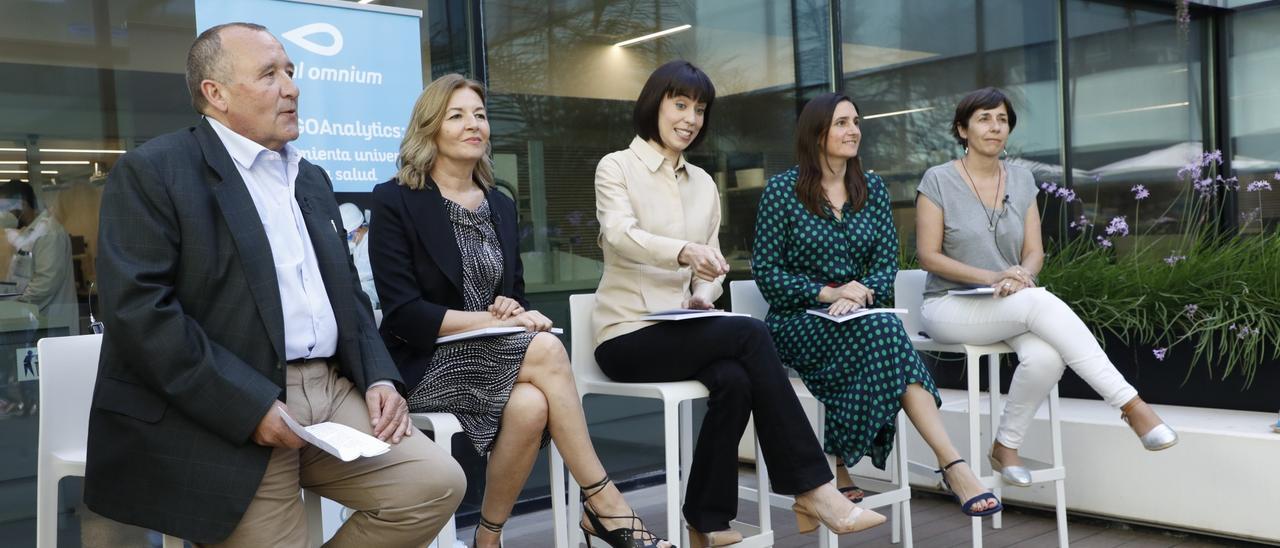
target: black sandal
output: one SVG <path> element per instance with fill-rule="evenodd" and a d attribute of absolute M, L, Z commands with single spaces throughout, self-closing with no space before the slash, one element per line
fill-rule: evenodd
<path fill-rule="evenodd" d="M 629 516 L 602 516 L 596 513 L 588 503 L 588 499 L 602 491 L 611 481 L 607 476 L 601 480 L 588 486 L 583 487 L 581 499 L 583 506 L 583 512 L 590 524 L 591 530 L 587 528 L 586 524 L 579 524 L 588 548 L 592 547 L 592 537 L 600 538 L 612 548 L 658 548 L 665 539 L 660 538 L 646 530 L 642 521 L 634 512 Z M 600 519 L 630 519 L 632 525 L 637 527 L 606 530 Z M 673 544 L 670 548 L 677 548 Z"/>
<path fill-rule="evenodd" d="M 481 515 L 480 520 L 474 533 L 472 547 L 476 546 L 479 543 L 477 542 L 478 532 L 481 527 L 489 531 L 499 535 L 499 547 L 501 548 L 502 544 L 501 538 L 502 530 L 505 524 L 505 521 L 501 523 L 492 523 Z"/>

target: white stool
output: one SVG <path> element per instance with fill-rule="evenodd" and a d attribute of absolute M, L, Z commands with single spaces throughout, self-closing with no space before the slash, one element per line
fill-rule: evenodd
<path fill-rule="evenodd" d="M 595 304 L 595 294 L 579 294 L 570 296 L 571 333 L 573 338 L 571 359 L 580 398 L 592 394 L 658 399 L 663 403 L 667 515 L 667 538 L 673 539 L 680 534 L 679 546 L 689 546 L 688 532 L 681 525 L 681 506 L 684 492 L 680 471 L 689 469 L 693 451 L 691 401 L 709 396 L 706 387 L 697 381 L 688 381 L 657 383 L 621 383 L 612 381 L 600 371 L 594 357 L 594 331 L 592 320 Z M 773 546 L 770 504 L 758 504 L 759 525 L 755 526 L 735 521 L 735 530 L 744 531 L 744 541 L 733 546 L 744 548 Z M 761 451 L 756 443 L 758 485 L 767 486 L 769 482 Z M 581 505 L 576 498 L 570 506 L 569 522 L 576 525 L 581 519 Z M 571 545 L 575 546 L 584 540 L 579 529 L 571 528 Z M 572 490 L 579 488 L 576 480 L 570 478 Z"/>
<path fill-rule="evenodd" d="M 870 509 L 891 506 L 891 543 L 902 543 L 907 547 L 913 546 L 910 506 L 911 494 L 909 480 L 905 413 L 900 411 L 896 417 L 895 456 L 891 472 L 891 481 L 884 485 L 876 485 L 878 494 L 864 498 L 859 507 Z M 734 312 L 745 313 L 763 321 L 767 315 L 769 307 L 754 280 L 730 282 L 731 305 Z M 819 440 L 823 439 L 825 424 L 825 410 L 823 404 L 813 396 L 801 379 L 792 378 L 791 382 Z M 820 546 L 838 546 L 838 536 L 822 525 L 819 540 Z M 793 497 L 773 494 L 770 499 L 772 505 L 787 508 L 794 502 Z M 834 456 L 826 455 L 834 474 L 838 461 Z M 848 467 L 852 463 L 844 463 Z"/>
<path fill-rule="evenodd" d="M 76 476 L 83 477 L 85 473 L 89 414 L 97 372 L 102 334 L 43 338 L 37 344 L 40 362 L 39 398 L 41 403 L 38 421 L 37 528 L 37 548 L 55 548 L 57 544 L 58 483 L 63 477 Z M 322 544 L 321 531 L 320 497 L 305 490 L 303 496 L 311 547 L 317 548 Z M 163 541 L 164 548 L 182 548 L 182 539 L 165 535 Z"/>
<path fill-rule="evenodd" d="M 998 428 L 1001 412 L 999 363 L 1002 355 L 1014 352 L 1004 342 L 989 345 L 945 344 L 934 341 L 923 332 L 920 315 L 927 274 L 922 270 L 905 270 L 898 273 L 895 282 L 895 303 L 897 307 L 907 309 L 909 313 L 901 318 L 915 348 L 919 351 L 961 353 L 966 355 L 967 375 L 969 464 L 976 474 L 980 472 L 986 459 L 981 439 L 980 378 L 980 370 L 983 356 L 987 358 L 989 382 L 989 427 L 993 439 Z M 1065 485 L 1065 468 L 1063 463 L 1058 390 L 1056 383 L 1049 395 L 1049 420 L 1051 429 L 1052 461 L 1047 467 L 1030 471 L 1033 483 L 1054 482 L 1056 494 L 1055 508 L 1059 546 L 1068 547 L 1068 528 L 1066 518 Z M 980 478 L 997 497 L 1001 495 L 1003 480 L 995 473 Z M 973 547 L 982 547 L 982 528 L 980 516 L 971 519 Z M 992 515 L 993 528 L 1001 528 L 1001 513 Z M 1043 464 L 1024 457 L 1028 464 Z"/>

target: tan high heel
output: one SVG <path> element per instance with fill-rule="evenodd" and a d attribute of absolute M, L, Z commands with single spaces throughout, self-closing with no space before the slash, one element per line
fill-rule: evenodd
<path fill-rule="evenodd" d="M 825 526 L 837 535 L 841 535 L 860 531 L 883 524 L 886 520 L 885 516 L 874 511 L 855 506 L 848 515 L 838 523 L 829 523 L 820 516 L 816 511 L 798 501 L 793 504 L 792 509 L 796 516 L 799 533 L 805 534 L 816 530 L 820 524 Z"/>
<path fill-rule="evenodd" d="M 716 531 L 705 533 L 700 532 L 691 526 L 687 526 L 691 545 L 692 548 L 706 548 L 728 546 L 742 542 L 743 538 L 742 534 L 731 529 Z"/>

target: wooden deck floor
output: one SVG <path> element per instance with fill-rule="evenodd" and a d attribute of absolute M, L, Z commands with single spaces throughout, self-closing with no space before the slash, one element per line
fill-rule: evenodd
<path fill-rule="evenodd" d="M 1230 546 L 1263 546 L 1256 544 L 1093 519 L 1071 517 L 1069 521 L 1069 540 L 1073 548 L 1110 548 L 1119 546 L 1138 548 L 1176 547 L 1187 548 Z M 936 494 L 915 492 L 912 501 L 914 545 L 920 548 L 964 547 L 970 544 L 970 522 L 953 501 Z M 1039 510 L 1010 508 L 1004 512 L 1003 527 L 998 530 L 991 529 L 990 520 L 984 520 L 984 546 L 994 548 L 1006 547 L 1053 548 L 1058 545 L 1053 514 Z M 512 517 L 505 527 L 504 540 L 506 546 L 516 548 L 552 547 L 552 518 L 549 510 Z M 665 504 L 663 486 L 655 486 L 628 492 L 627 497 L 647 524 L 660 532 L 664 526 Z M 808 547 L 817 545 L 817 535 L 800 535 L 790 509 L 774 509 L 773 518 L 776 548 Z M 840 547 L 892 547 L 889 523 L 877 528 L 841 538 Z M 738 514 L 746 521 L 754 521 L 755 503 L 741 501 Z M 469 527 L 459 531 L 459 538 L 469 544 L 475 528 Z"/>

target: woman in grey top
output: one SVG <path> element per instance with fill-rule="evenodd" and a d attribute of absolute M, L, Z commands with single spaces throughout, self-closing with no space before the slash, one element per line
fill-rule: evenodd
<path fill-rule="evenodd" d="M 921 318 L 929 336 L 943 343 L 988 344 L 1005 341 L 1020 357 L 990 457 L 992 466 L 1010 483 L 1029 486 L 1031 478 L 1016 452 L 1039 406 L 1068 365 L 1123 416 L 1148 450 L 1157 451 L 1174 445 L 1178 438 L 1114 367 L 1087 327 L 1063 301 L 1035 283 L 1044 259 L 1034 179 L 1028 170 L 999 160 L 1017 118 L 1009 99 L 996 88 L 986 88 L 968 94 L 957 107 L 951 133 L 966 150 L 963 158 L 930 168 L 923 177 L 917 193 L 917 254 L 922 267 L 929 272 Z M 950 289 L 992 286 L 995 297 L 949 295 Z"/>

